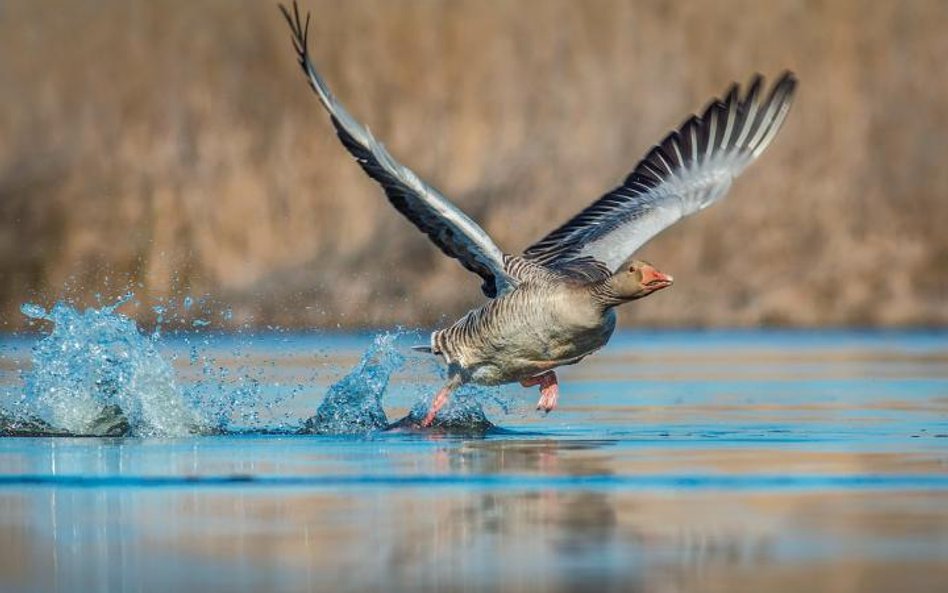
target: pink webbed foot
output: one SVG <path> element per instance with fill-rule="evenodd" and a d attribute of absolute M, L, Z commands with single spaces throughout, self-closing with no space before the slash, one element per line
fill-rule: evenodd
<path fill-rule="evenodd" d="M 522 386 L 527 387 L 539 385 L 541 396 L 537 404 L 536 409 L 548 413 L 556 408 L 558 397 L 558 382 L 555 372 L 551 370 L 536 376 L 521 381 Z"/>

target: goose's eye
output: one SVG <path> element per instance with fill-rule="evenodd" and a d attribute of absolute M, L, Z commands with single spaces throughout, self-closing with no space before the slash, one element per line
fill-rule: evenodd
<path fill-rule="evenodd" d="M 636 272 L 636 268 L 633 266 L 634 267 L 630 267 L 629 270 L 630 273 L 634 273 Z"/>

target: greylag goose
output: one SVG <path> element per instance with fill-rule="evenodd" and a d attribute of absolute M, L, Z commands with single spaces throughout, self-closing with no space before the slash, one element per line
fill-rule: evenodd
<path fill-rule="evenodd" d="M 292 32 L 299 61 L 310 86 L 328 112 L 341 142 L 369 176 L 382 186 L 391 204 L 445 253 L 482 278 L 482 290 L 490 300 L 446 328 L 432 333 L 429 346 L 419 348 L 442 357 L 448 368 L 448 381 L 435 396 L 421 425 L 429 427 L 454 390 L 468 382 L 486 385 L 520 382 L 524 387 L 539 386 L 541 395 L 537 408 L 548 413 L 557 405 L 558 386 L 555 368 L 576 363 L 606 345 L 615 327 L 617 306 L 646 296 L 671 285 L 674 279 L 632 256 L 641 246 L 670 225 L 721 200 L 736 177 L 767 148 L 783 124 L 794 96 L 796 78 L 786 71 L 762 99 L 763 77 L 755 75 L 745 93 L 734 83 L 722 99 L 713 99 L 700 116 L 692 116 L 652 148 L 623 182 L 517 256 L 504 253 L 480 226 L 405 166 L 397 162 L 363 125 L 356 121 L 334 97 L 313 64 L 308 51 L 309 14 L 302 20 L 295 1 L 292 13 L 280 6 Z"/>

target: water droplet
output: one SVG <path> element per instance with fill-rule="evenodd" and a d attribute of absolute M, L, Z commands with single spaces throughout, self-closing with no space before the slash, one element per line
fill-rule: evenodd
<path fill-rule="evenodd" d="M 25 303 L 19 308 L 22 314 L 33 319 L 49 319 L 47 311 L 42 307 L 38 305 L 30 303 Z"/>

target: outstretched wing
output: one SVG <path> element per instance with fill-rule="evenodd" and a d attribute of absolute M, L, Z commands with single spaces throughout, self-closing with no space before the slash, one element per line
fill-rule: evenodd
<path fill-rule="evenodd" d="M 309 14 L 302 20 L 295 1 L 292 15 L 283 5 L 279 6 L 292 30 L 294 45 L 301 66 L 311 86 L 330 115 L 340 140 L 369 176 L 382 186 L 391 204 L 432 240 L 445 254 L 460 261 L 464 267 L 483 277 L 482 291 L 491 298 L 505 291 L 515 283 L 504 271 L 503 254 L 484 230 L 434 188 L 426 184 L 413 172 L 393 159 L 386 149 L 374 139 L 369 130 L 352 117 L 334 97 L 313 64 L 308 53 Z"/>
<path fill-rule="evenodd" d="M 639 248 L 658 233 L 683 218 L 707 207 L 725 195 L 733 179 L 766 149 L 782 125 L 791 105 L 796 85 L 795 75 L 787 71 L 773 87 L 766 99 L 760 100 L 763 79 L 758 75 L 754 77 L 746 94 L 741 98 L 737 84 L 733 85 L 723 100 L 714 100 L 700 117 L 692 116 L 650 151 L 620 186 L 606 194 L 563 225 L 526 250 L 522 256 L 540 263 L 551 264 L 588 256 L 602 262 L 615 271 Z"/>

